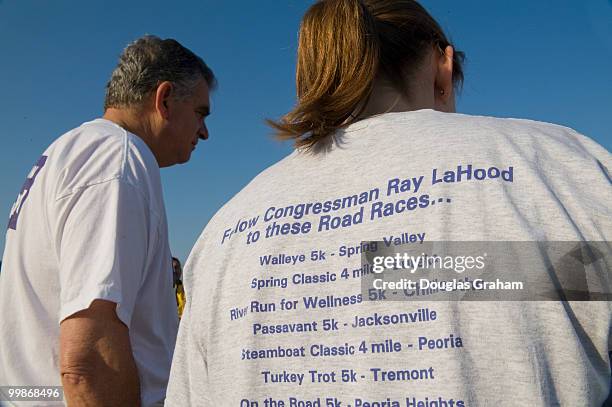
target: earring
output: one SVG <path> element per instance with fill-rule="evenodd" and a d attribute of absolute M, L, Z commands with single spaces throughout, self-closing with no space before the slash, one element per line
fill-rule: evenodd
<path fill-rule="evenodd" d="M 445 93 L 444 89 L 441 89 L 440 92 L 441 95 L 444 95 Z"/>

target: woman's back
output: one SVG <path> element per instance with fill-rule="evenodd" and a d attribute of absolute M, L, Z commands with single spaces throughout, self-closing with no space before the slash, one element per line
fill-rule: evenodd
<path fill-rule="evenodd" d="M 179 337 L 168 396 L 173 406 L 203 398 L 215 405 L 241 405 L 241 400 L 283 400 L 286 405 L 320 405 L 291 403 L 292 398 L 329 405 L 326 399 L 336 399 L 344 405 L 363 406 L 373 402 L 396 401 L 402 406 L 521 405 L 600 405 L 608 394 L 610 379 L 609 353 L 612 310 L 608 301 L 436 301 L 414 294 L 400 300 L 380 301 L 380 291 L 363 286 L 372 269 L 363 268 L 361 252 L 371 250 L 361 242 L 401 243 L 410 248 L 441 241 L 610 241 L 612 226 L 610 177 L 606 169 L 612 166 L 610 154 L 596 143 L 568 128 L 537 122 L 442 113 L 429 110 L 384 114 L 360 121 L 337 133 L 315 153 L 296 152 L 263 172 L 218 212 L 205 229 L 184 268 L 188 301 Z M 602 277 L 609 291 L 609 271 Z M 604 265 L 609 270 L 609 246 Z"/>

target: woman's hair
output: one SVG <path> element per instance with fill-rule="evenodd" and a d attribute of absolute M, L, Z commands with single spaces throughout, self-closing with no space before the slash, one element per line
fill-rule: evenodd
<path fill-rule="evenodd" d="M 268 120 L 268 124 L 277 130 L 277 137 L 282 140 L 295 140 L 295 146 L 309 149 L 338 129 L 353 122 L 358 114 L 353 114 L 361 102 L 365 102 L 370 96 L 375 78 L 380 74 L 390 81 L 398 90 L 408 94 L 409 88 L 407 81 L 435 46 L 442 52 L 450 43 L 439 25 L 421 5 L 413 0 L 322 0 L 311 6 L 303 18 L 300 30 L 296 75 L 297 105 L 277 122 Z M 453 81 L 456 87 L 463 82 L 463 53 L 455 51 L 454 55 Z"/>

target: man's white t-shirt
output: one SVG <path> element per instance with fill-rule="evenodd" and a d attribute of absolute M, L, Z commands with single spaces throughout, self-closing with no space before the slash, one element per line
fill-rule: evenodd
<path fill-rule="evenodd" d="M 183 273 L 187 300 L 175 351 L 167 397 L 169 406 L 350 406 L 354 407 L 573 406 L 599 406 L 609 393 L 612 314 L 611 301 L 504 301 L 429 301 L 427 295 L 403 301 L 368 301 L 371 291 L 364 294 L 360 276 L 367 272 L 359 254 L 360 242 L 400 240 L 419 248 L 420 242 L 460 241 L 493 242 L 588 241 L 609 242 L 612 237 L 612 191 L 609 170 L 612 166 L 610 152 L 569 128 L 533 121 L 470 116 L 426 110 L 382 115 L 353 124 L 335 135 L 335 143 L 314 154 L 296 152 L 264 171 L 222 208 L 209 223 L 190 254 Z M 602 277 L 604 282 L 611 282 L 609 267 Z"/>
<path fill-rule="evenodd" d="M 117 315 L 128 328 L 134 357 L 139 372 L 142 406 L 163 404 L 178 324 L 175 301 L 172 288 L 171 255 L 168 242 L 167 225 L 158 165 L 150 149 L 140 138 L 108 120 L 99 119 L 86 123 L 60 137 L 47 149 L 29 174 L 10 215 L 0 278 L 0 386 L 61 386 L 59 370 L 59 328 L 61 320 L 88 307 L 94 299 L 102 299 L 117 303 Z"/>

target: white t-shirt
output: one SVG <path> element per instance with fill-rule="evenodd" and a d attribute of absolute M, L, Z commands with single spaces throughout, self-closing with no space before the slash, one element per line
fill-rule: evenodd
<path fill-rule="evenodd" d="M 59 367 L 59 323 L 67 317 L 86 308 L 97 298 L 117 302 L 117 315 L 129 329 L 130 340 L 140 379 L 142 406 L 163 404 L 178 324 L 172 281 L 171 255 L 167 235 L 167 225 L 158 165 L 151 151 L 141 139 L 108 120 L 98 119 L 84 124 L 60 137 L 47 149 L 31 171 L 11 212 L 7 231 L 0 283 L 0 386 L 61 386 Z"/>
<path fill-rule="evenodd" d="M 168 406 L 298 406 L 370 406 L 435 407 L 490 406 L 599 406 L 609 393 L 612 313 L 610 301 L 571 302 L 545 301 L 429 301 L 428 293 L 401 301 L 367 301 L 372 291 L 362 292 L 361 275 L 367 273 L 360 256 L 361 241 L 399 241 L 418 246 L 423 242 L 460 241 L 609 241 L 612 237 L 612 189 L 607 168 L 612 168 L 611 154 L 588 138 L 561 126 L 522 120 L 492 118 L 424 111 L 384 114 L 354 124 L 336 134 L 336 142 L 313 155 L 296 152 L 264 171 L 222 208 L 208 224 L 190 254 L 184 270 L 187 303 L 179 331 L 167 396 Z M 600 280 L 610 285 L 609 267 Z"/>

